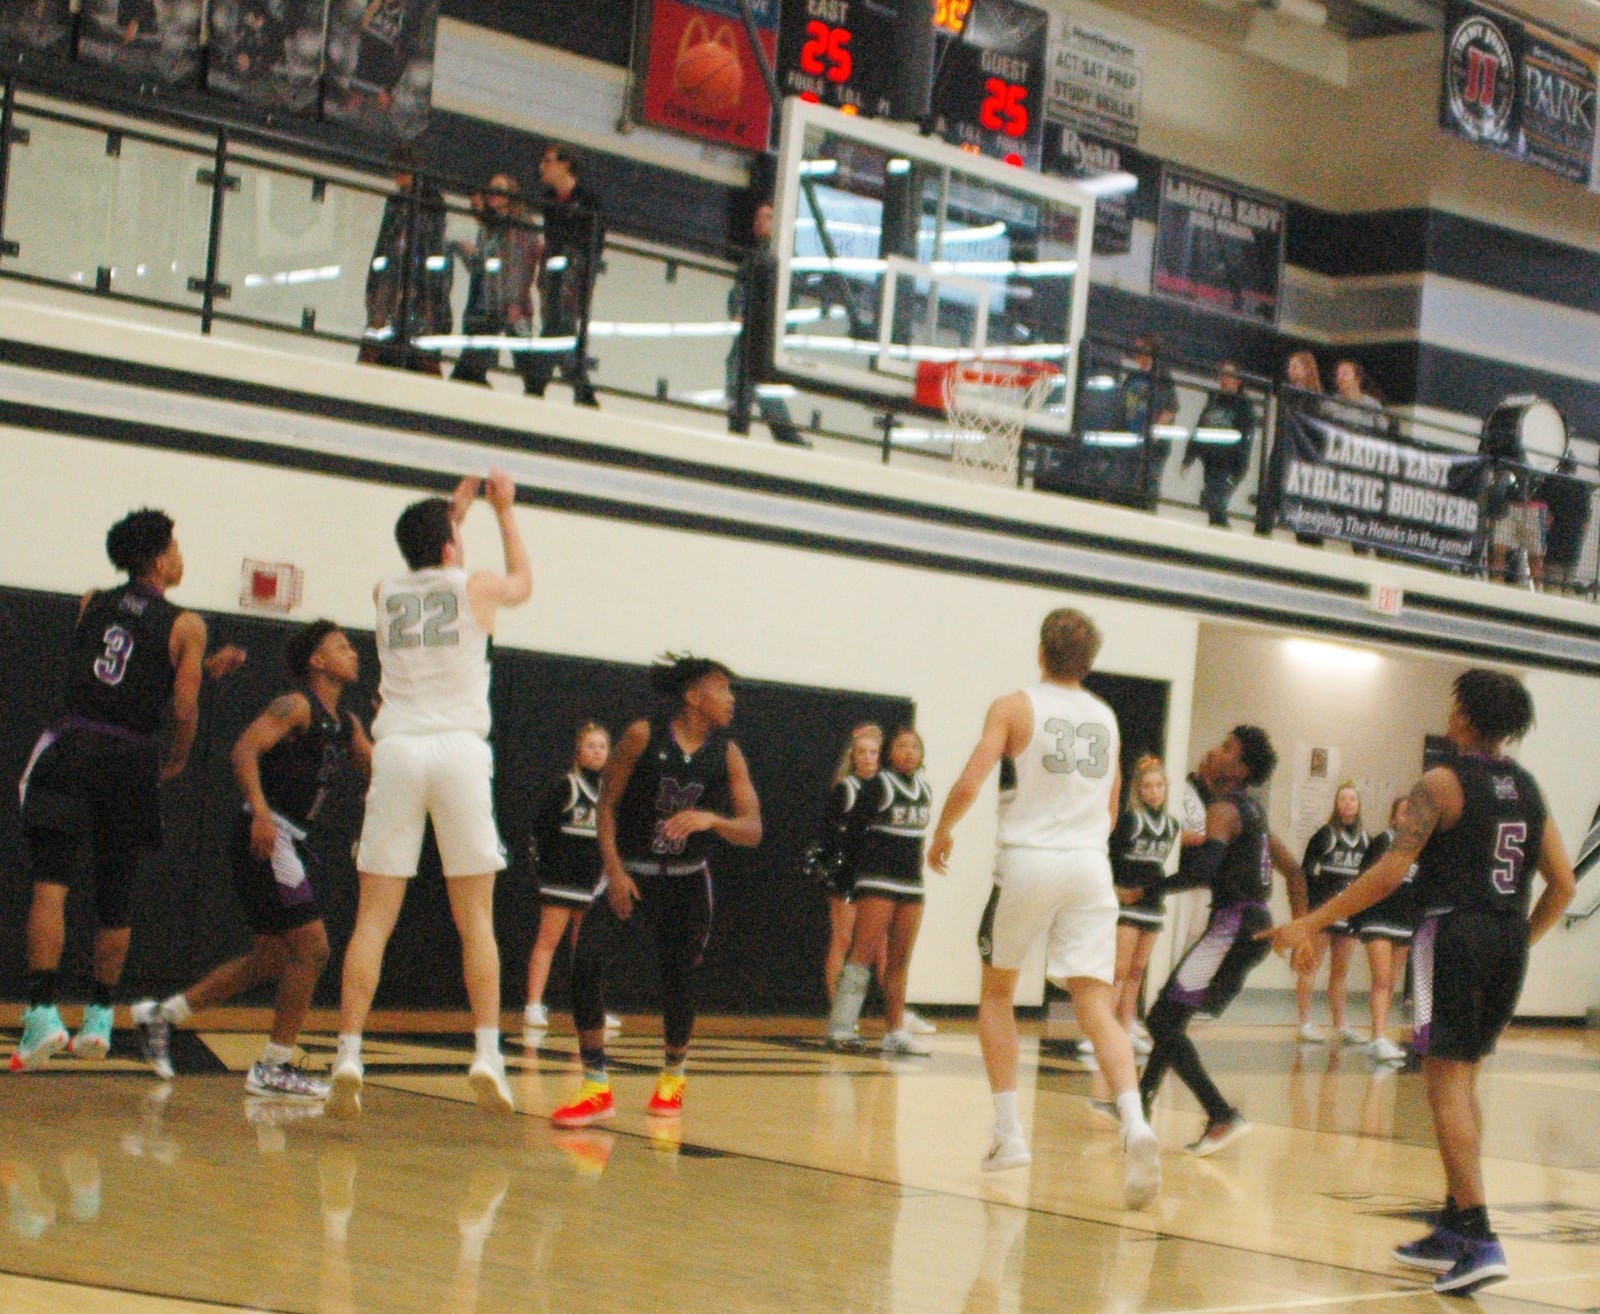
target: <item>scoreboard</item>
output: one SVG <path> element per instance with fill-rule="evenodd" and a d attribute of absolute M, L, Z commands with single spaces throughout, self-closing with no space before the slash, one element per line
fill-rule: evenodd
<path fill-rule="evenodd" d="M 936 0 L 934 24 L 936 30 L 934 120 L 937 133 L 952 144 L 1021 165 L 1038 167 L 1044 71 L 1047 54 L 1048 14 L 1022 0 Z M 776 72 L 781 93 L 868 117 L 887 116 L 897 49 L 897 7 L 885 0 L 783 0 Z"/>

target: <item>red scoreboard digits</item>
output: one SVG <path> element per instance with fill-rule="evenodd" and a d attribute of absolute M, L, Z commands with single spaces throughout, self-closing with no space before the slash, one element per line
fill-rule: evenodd
<path fill-rule="evenodd" d="M 805 29 L 806 39 L 800 50 L 799 65 L 802 72 L 813 77 L 822 76 L 832 83 L 841 84 L 849 82 L 854 68 L 854 62 L 850 50 L 853 34 L 849 27 L 831 26 L 819 20 L 807 21 Z"/>

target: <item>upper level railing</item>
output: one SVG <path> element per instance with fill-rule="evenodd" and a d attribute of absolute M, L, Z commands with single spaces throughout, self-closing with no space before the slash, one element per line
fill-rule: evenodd
<path fill-rule="evenodd" d="M 551 336 L 552 307 L 559 264 L 546 250 L 527 314 L 510 315 L 518 243 L 537 246 L 541 225 L 511 202 L 497 202 L 487 223 L 460 179 L 418 179 L 404 192 L 360 162 L 299 153 L 257 137 L 237 140 L 228 129 L 128 115 L 66 102 L 9 78 L 0 88 L 0 276 L 194 316 L 201 332 L 238 324 L 307 336 L 386 363 L 464 376 L 541 357 L 556 365 L 581 349 L 599 391 L 721 414 L 729 405 L 739 333 L 738 263 L 614 236 L 606 239 L 583 315 Z M 1266 379 L 1244 376 L 1236 393 L 1219 393 L 1212 362 L 1136 359 L 1123 345 L 1092 334 L 1082 349 L 1071 439 L 1024 442 L 1018 484 L 1147 508 L 1158 513 L 1271 533 L 1283 471 L 1275 461 L 1288 409 L 1312 410 L 1334 424 L 1353 420 L 1346 403 L 1298 400 Z M 1483 465 L 1464 496 L 1479 509 L 1473 543 L 1454 559 L 1396 550 L 1401 558 L 1594 596 L 1600 567 L 1600 518 L 1592 514 L 1598 474 L 1592 465 L 1556 472 L 1499 458 Z M 763 385 L 803 433 L 934 468 L 963 437 L 947 421 L 892 415 L 870 406 Z M 1480 436 L 1370 409 L 1354 416 L 1356 431 L 1414 453 L 1478 453 Z M 757 424 L 773 418 L 770 405 L 757 407 Z"/>

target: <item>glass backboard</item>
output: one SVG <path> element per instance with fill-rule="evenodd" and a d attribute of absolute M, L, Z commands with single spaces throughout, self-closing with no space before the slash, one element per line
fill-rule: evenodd
<path fill-rule="evenodd" d="M 1026 171 L 883 122 L 866 120 L 792 98 L 784 106 L 776 210 L 773 366 L 778 375 L 801 386 L 900 408 L 911 407 L 920 362 L 993 359 L 1042 362 L 1061 370 L 1061 382 L 1029 427 L 1062 433 L 1069 429 L 1077 346 L 1085 321 L 1094 206 L 1094 186 Z"/>

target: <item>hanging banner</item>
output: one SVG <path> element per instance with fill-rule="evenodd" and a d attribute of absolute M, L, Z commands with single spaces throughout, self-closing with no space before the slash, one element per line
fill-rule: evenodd
<path fill-rule="evenodd" d="M 172 87 L 194 86 L 199 82 L 202 0 L 176 0 L 158 5 L 155 0 L 83 0 L 79 59 L 111 68 L 128 77 Z"/>
<path fill-rule="evenodd" d="M 327 35 L 330 0 L 210 0 L 211 41 L 208 53 L 208 88 L 269 109 L 281 109 L 308 116 L 317 113 L 322 73 L 322 57 Z"/>
<path fill-rule="evenodd" d="M 1073 180 L 1094 178 L 1109 173 L 1132 172 L 1130 154 L 1137 154 L 1116 143 L 1093 138 L 1064 125 L 1050 123 L 1045 130 L 1042 157 L 1042 172 Z M 1095 255 L 1125 254 L 1131 250 L 1135 191 L 1096 198 L 1093 249 Z"/>
<path fill-rule="evenodd" d="M 767 150 L 773 109 L 736 0 L 655 0 L 651 7 L 646 67 L 640 80 L 638 115 L 641 121 L 707 140 L 756 151 Z M 752 0 L 751 10 L 766 59 L 771 63 L 777 55 L 779 0 Z"/>
<path fill-rule="evenodd" d="M 1142 100 L 1144 49 L 1120 34 L 1067 16 L 1059 20 L 1046 90 L 1046 116 L 1083 134 L 1127 146 L 1137 146 Z"/>
<path fill-rule="evenodd" d="M 1166 165 L 1161 175 L 1156 254 L 1153 269 L 1153 291 L 1158 295 L 1269 325 L 1277 322 L 1286 214 L 1286 202 L 1224 181 Z"/>
<path fill-rule="evenodd" d="M 70 55 L 72 24 L 71 0 L 0 0 L 0 43 L 24 47 L 65 57 Z"/>
<path fill-rule="evenodd" d="M 323 116 L 373 136 L 411 141 L 426 128 L 431 101 L 438 0 L 330 0 L 327 51 L 327 76 L 323 99 Z"/>
<path fill-rule="evenodd" d="M 1440 105 L 1440 125 L 1447 131 L 1493 151 L 1587 185 L 1594 184 L 1596 90 L 1600 75 L 1600 50 L 1509 13 L 1467 0 L 1451 0 L 1447 12 L 1446 42 Z"/>
<path fill-rule="evenodd" d="M 1334 538 L 1447 567 L 1470 563 L 1480 542 L 1480 494 L 1491 463 L 1488 457 L 1422 449 L 1355 429 L 1323 417 L 1319 402 L 1281 405 L 1277 443 L 1283 448 L 1270 463 L 1280 482 L 1268 493 L 1275 498 L 1276 522 L 1299 533 Z"/>

